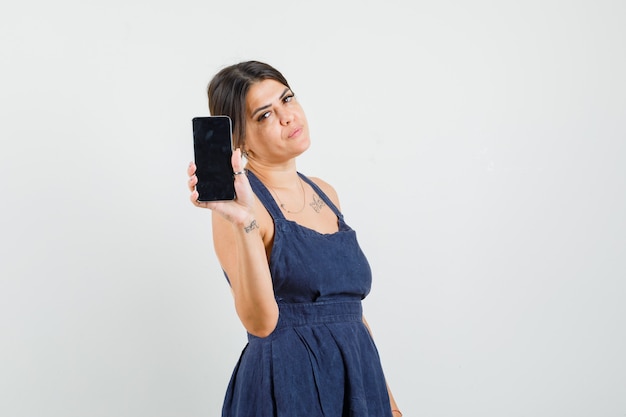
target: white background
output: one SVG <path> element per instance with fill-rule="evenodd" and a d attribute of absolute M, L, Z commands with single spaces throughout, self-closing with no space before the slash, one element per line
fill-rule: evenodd
<path fill-rule="evenodd" d="M 213 254 L 209 212 L 194 208 L 188 201 L 185 170 L 192 157 L 191 117 L 208 115 L 205 88 L 213 74 L 226 65 L 251 58 L 266 61 L 284 72 L 308 114 L 314 145 L 299 161 L 300 172 L 325 179 L 337 188 L 347 220 L 356 230 L 375 274 L 373 292 L 364 303 L 391 387 L 405 416 L 550 417 L 626 417 L 626 11 L 624 1 L 398 1 L 138 1 L 6 1 L 0 8 L 0 415 L 8 417 L 195 417 L 219 415 L 226 385 L 246 338 L 235 314 L 229 290 Z"/>

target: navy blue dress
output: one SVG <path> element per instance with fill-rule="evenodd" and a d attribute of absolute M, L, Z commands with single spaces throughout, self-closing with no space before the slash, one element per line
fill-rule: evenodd
<path fill-rule="evenodd" d="M 358 243 L 355 232 L 344 221 L 343 216 L 329 198 L 307 177 L 300 175 L 338 217 L 339 232 L 329 234 L 322 234 L 286 219 L 268 190 L 252 172 L 247 173 L 253 190 L 272 216 L 275 227 L 274 240 L 270 258 L 270 268 L 275 296 L 280 310 L 277 328 L 265 339 L 248 334 L 248 340 L 230 380 L 223 407 L 222 417 L 391 417 L 390 404 L 379 356 L 373 340 L 363 322 L 361 301 L 369 292 L 371 285 L 371 269 Z"/>

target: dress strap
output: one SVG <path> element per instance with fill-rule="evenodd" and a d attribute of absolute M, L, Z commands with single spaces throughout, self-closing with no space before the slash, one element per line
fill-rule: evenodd
<path fill-rule="evenodd" d="M 298 175 L 308 184 L 309 184 L 318 195 L 329 207 L 335 214 L 339 219 L 343 221 L 343 215 L 335 205 L 330 199 L 320 188 L 320 187 L 307 177 L 304 175 L 298 172 Z"/>
<path fill-rule="evenodd" d="M 247 176 L 252 188 L 254 192 L 268 211 L 274 220 L 281 219 L 285 219 L 284 215 L 278 206 L 275 200 L 267 188 L 256 176 L 251 170 L 247 170 Z"/>

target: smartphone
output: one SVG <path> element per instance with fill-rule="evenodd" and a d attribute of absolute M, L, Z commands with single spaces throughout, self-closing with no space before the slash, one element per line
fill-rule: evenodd
<path fill-rule="evenodd" d="M 208 117 L 196 117 L 192 119 L 194 154 L 198 181 L 196 188 L 199 194 L 198 201 L 210 201 L 231 200 L 235 199 L 234 174 L 232 167 L 231 158 L 233 152 L 232 137 L 232 126 L 231 119 L 227 116 L 210 116 Z"/>

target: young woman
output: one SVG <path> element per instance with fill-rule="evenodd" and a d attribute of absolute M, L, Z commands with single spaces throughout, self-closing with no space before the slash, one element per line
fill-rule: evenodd
<path fill-rule="evenodd" d="M 223 417 L 319 416 L 394 417 L 402 416 L 386 384 L 378 354 L 362 311 L 361 301 L 369 292 L 371 285 L 370 267 L 358 244 L 355 233 L 344 221 L 336 192 L 329 184 L 317 178 L 307 177 L 296 171 L 296 158 L 308 149 L 310 140 L 306 117 L 287 81 L 280 72 L 265 63 L 250 61 L 226 67 L 215 75 L 208 88 L 210 114 L 227 115 L 232 119 L 234 148 L 232 160 L 237 198 L 233 201 L 197 202 L 195 166 L 192 162 L 188 167 L 190 198 L 195 206 L 212 209 L 212 226 L 215 251 L 230 284 L 237 314 L 248 333 L 248 342 L 233 373 L 223 406 Z"/>

